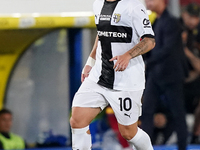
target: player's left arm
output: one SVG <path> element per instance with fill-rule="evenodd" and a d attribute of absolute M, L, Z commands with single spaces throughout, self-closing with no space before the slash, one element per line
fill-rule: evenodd
<path fill-rule="evenodd" d="M 144 37 L 141 41 L 130 50 L 126 52 L 126 53 L 122 55 L 116 56 L 109 60 L 112 61 L 117 60 L 117 61 L 114 66 L 115 71 L 124 71 L 127 67 L 129 63 L 130 59 L 134 58 L 140 55 L 142 55 L 148 52 L 154 48 L 155 46 L 155 40 L 154 38 Z"/>
<path fill-rule="evenodd" d="M 154 48 L 156 43 L 155 44 L 155 40 L 152 36 L 152 38 L 148 37 L 143 38 L 136 46 L 135 46 L 130 50 L 126 53 L 129 53 L 131 57 L 131 58 L 138 57 L 136 56 L 142 55 L 148 52 Z"/>
<path fill-rule="evenodd" d="M 124 71 L 127 67 L 129 63 L 130 59 L 146 53 L 155 47 L 155 44 L 154 33 L 152 29 L 151 24 L 149 20 L 148 14 L 144 5 L 141 4 L 136 6 L 130 5 L 130 7 L 132 7 L 130 15 L 132 18 L 133 27 L 135 30 L 137 35 L 143 39 L 136 45 L 131 49 L 124 54 L 122 55 L 113 57 L 110 61 L 117 60 L 114 66 L 114 69 L 117 71 Z"/>

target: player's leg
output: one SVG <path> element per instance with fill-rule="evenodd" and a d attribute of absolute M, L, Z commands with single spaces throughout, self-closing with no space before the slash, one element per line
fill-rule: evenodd
<path fill-rule="evenodd" d="M 120 132 L 125 139 L 134 147 L 138 150 L 153 150 L 153 146 L 152 146 L 150 138 L 147 133 L 142 130 L 143 129 L 138 128 L 137 122 L 131 125 L 126 126 L 121 124 L 117 124 L 119 125 L 119 128 Z"/>
<path fill-rule="evenodd" d="M 91 137 L 89 129 L 89 125 L 92 120 L 96 117 L 99 112 L 107 106 L 107 103 L 104 97 L 100 94 L 101 92 L 101 87 L 95 83 L 88 80 L 85 80 L 82 84 L 78 91 L 75 95 L 73 100 L 72 109 L 72 115 L 70 119 L 70 122 L 72 130 L 72 149 L 75 150 L 90 150 L 91 148 Z"/>
<path fill-rule="evenodd" d="M 149 136 L 142 130 L 137 126 L 138 117 L 141 115 L 141 98 L 143 93 L 143 89 L 139 91 L 126 91 L 128 92 L 122 91 L 107 91 L 105 96 L 113 109 L 115 113 L 119 126 L 119 130 L 122 136 L 133 146 L 138 150 L 153 150 L 153 149 Z"/>
<path fill-rule="evenodd" d="M 107 107 L 106 110 L 106 112 L 109 124 L 110 124 L 110 126 L 117 136 L 119 142 L 123 148 L 123 150 L 130 150 L 130 146 L 128 142 L 122 137 L 119 131 L 118 123 L 116 118 L 114 112 L 111 107 Z"/>
<path fill-rule="evenodd" d="M 100 113 L 101 109 L 99 108 L 91 108 L 77 107 L 73 107 L 72 110 L 72 115 L 70 119 L 70 123 L 72 131 L 72 149 L 75 150 L 90 150 L 92 145 L 91 144 L 91 135 L 89 129 L 89 125 L 92 120 Z"/>
<path fill-rule="evenodd" d="M 100 113 L 101 109 L 99 108 L 79 107 L 73 107 L 72 110 L 72 115 L 70 119 L 70 124 L 72 128 L 82 128 L 88 126 L 93 119 Z"/>

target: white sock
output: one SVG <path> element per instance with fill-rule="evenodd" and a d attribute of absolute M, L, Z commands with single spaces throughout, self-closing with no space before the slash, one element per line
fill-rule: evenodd
<path fill-rule="evenodd" d="M 138 128 L 138 131 L 134 137 L 130 140 L 128 142 L 138 150 L 153 150 L 153 146 L 152 145 L 149 137 L 147 133 L 145 133 L 142 129 Z"/>
<path fill-rule="evenodd" d="M 72 149 L 75 150 L 91 150 L 91 145 L 92 147 L 91 140 L 91 134 L 88 134 L 87 131 L 89 130 L 89 126 L 87 126 L 87 127 L 79 129 L 73 129 L 72 127 Z"/>

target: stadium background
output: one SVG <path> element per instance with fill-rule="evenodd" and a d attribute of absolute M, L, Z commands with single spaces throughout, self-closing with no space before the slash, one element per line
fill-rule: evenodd
<path fill-rule="evenodd" d="M 0 8 L 0 108 L 5 107 L 13 111 L 14 117 L 14 123 L 12 131 L 20 135 L 25 139 L 27 143 L 34 143 L 38 137 L 38 134 L 51 129 L 56 134 L 61 134 L 70 137 L 70 129 L 68 120 L 70 115 L 70 106 L 72 98 L 80 83 L 80 74 L 83 66 L 91 50 L 95 35 L 94 22 L 92 11 L 92 6 L 93 0 L 84 1 L 80 0 L 0 0 L 1 3 Z M 175 16 L 179 16 L 180 7 L 178 0 L 170 0 L 169 9 Z M 192 1 L 186 0 L 181 0 L 180 4 L 185 5 Z"/>

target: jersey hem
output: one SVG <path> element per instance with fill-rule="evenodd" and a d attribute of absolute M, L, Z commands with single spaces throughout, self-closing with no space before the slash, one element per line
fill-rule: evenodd
<path fill-rule="evenodd" d="M 119 87 L 115 87 L 115 85 L 112 89 L 98 83 L 98 81 L 96 81 L 88 77 L 87 80 L 92 81 L 90 82 L 94 82 L 99 85 L 104 87 L 105 88 L 113 90 L 124 91 L 138 91 L 146 89 L 145 88 L 145 86 L 144 85 L 140 85 L 136 86 L 133 88 L 129 88 Z"/>

